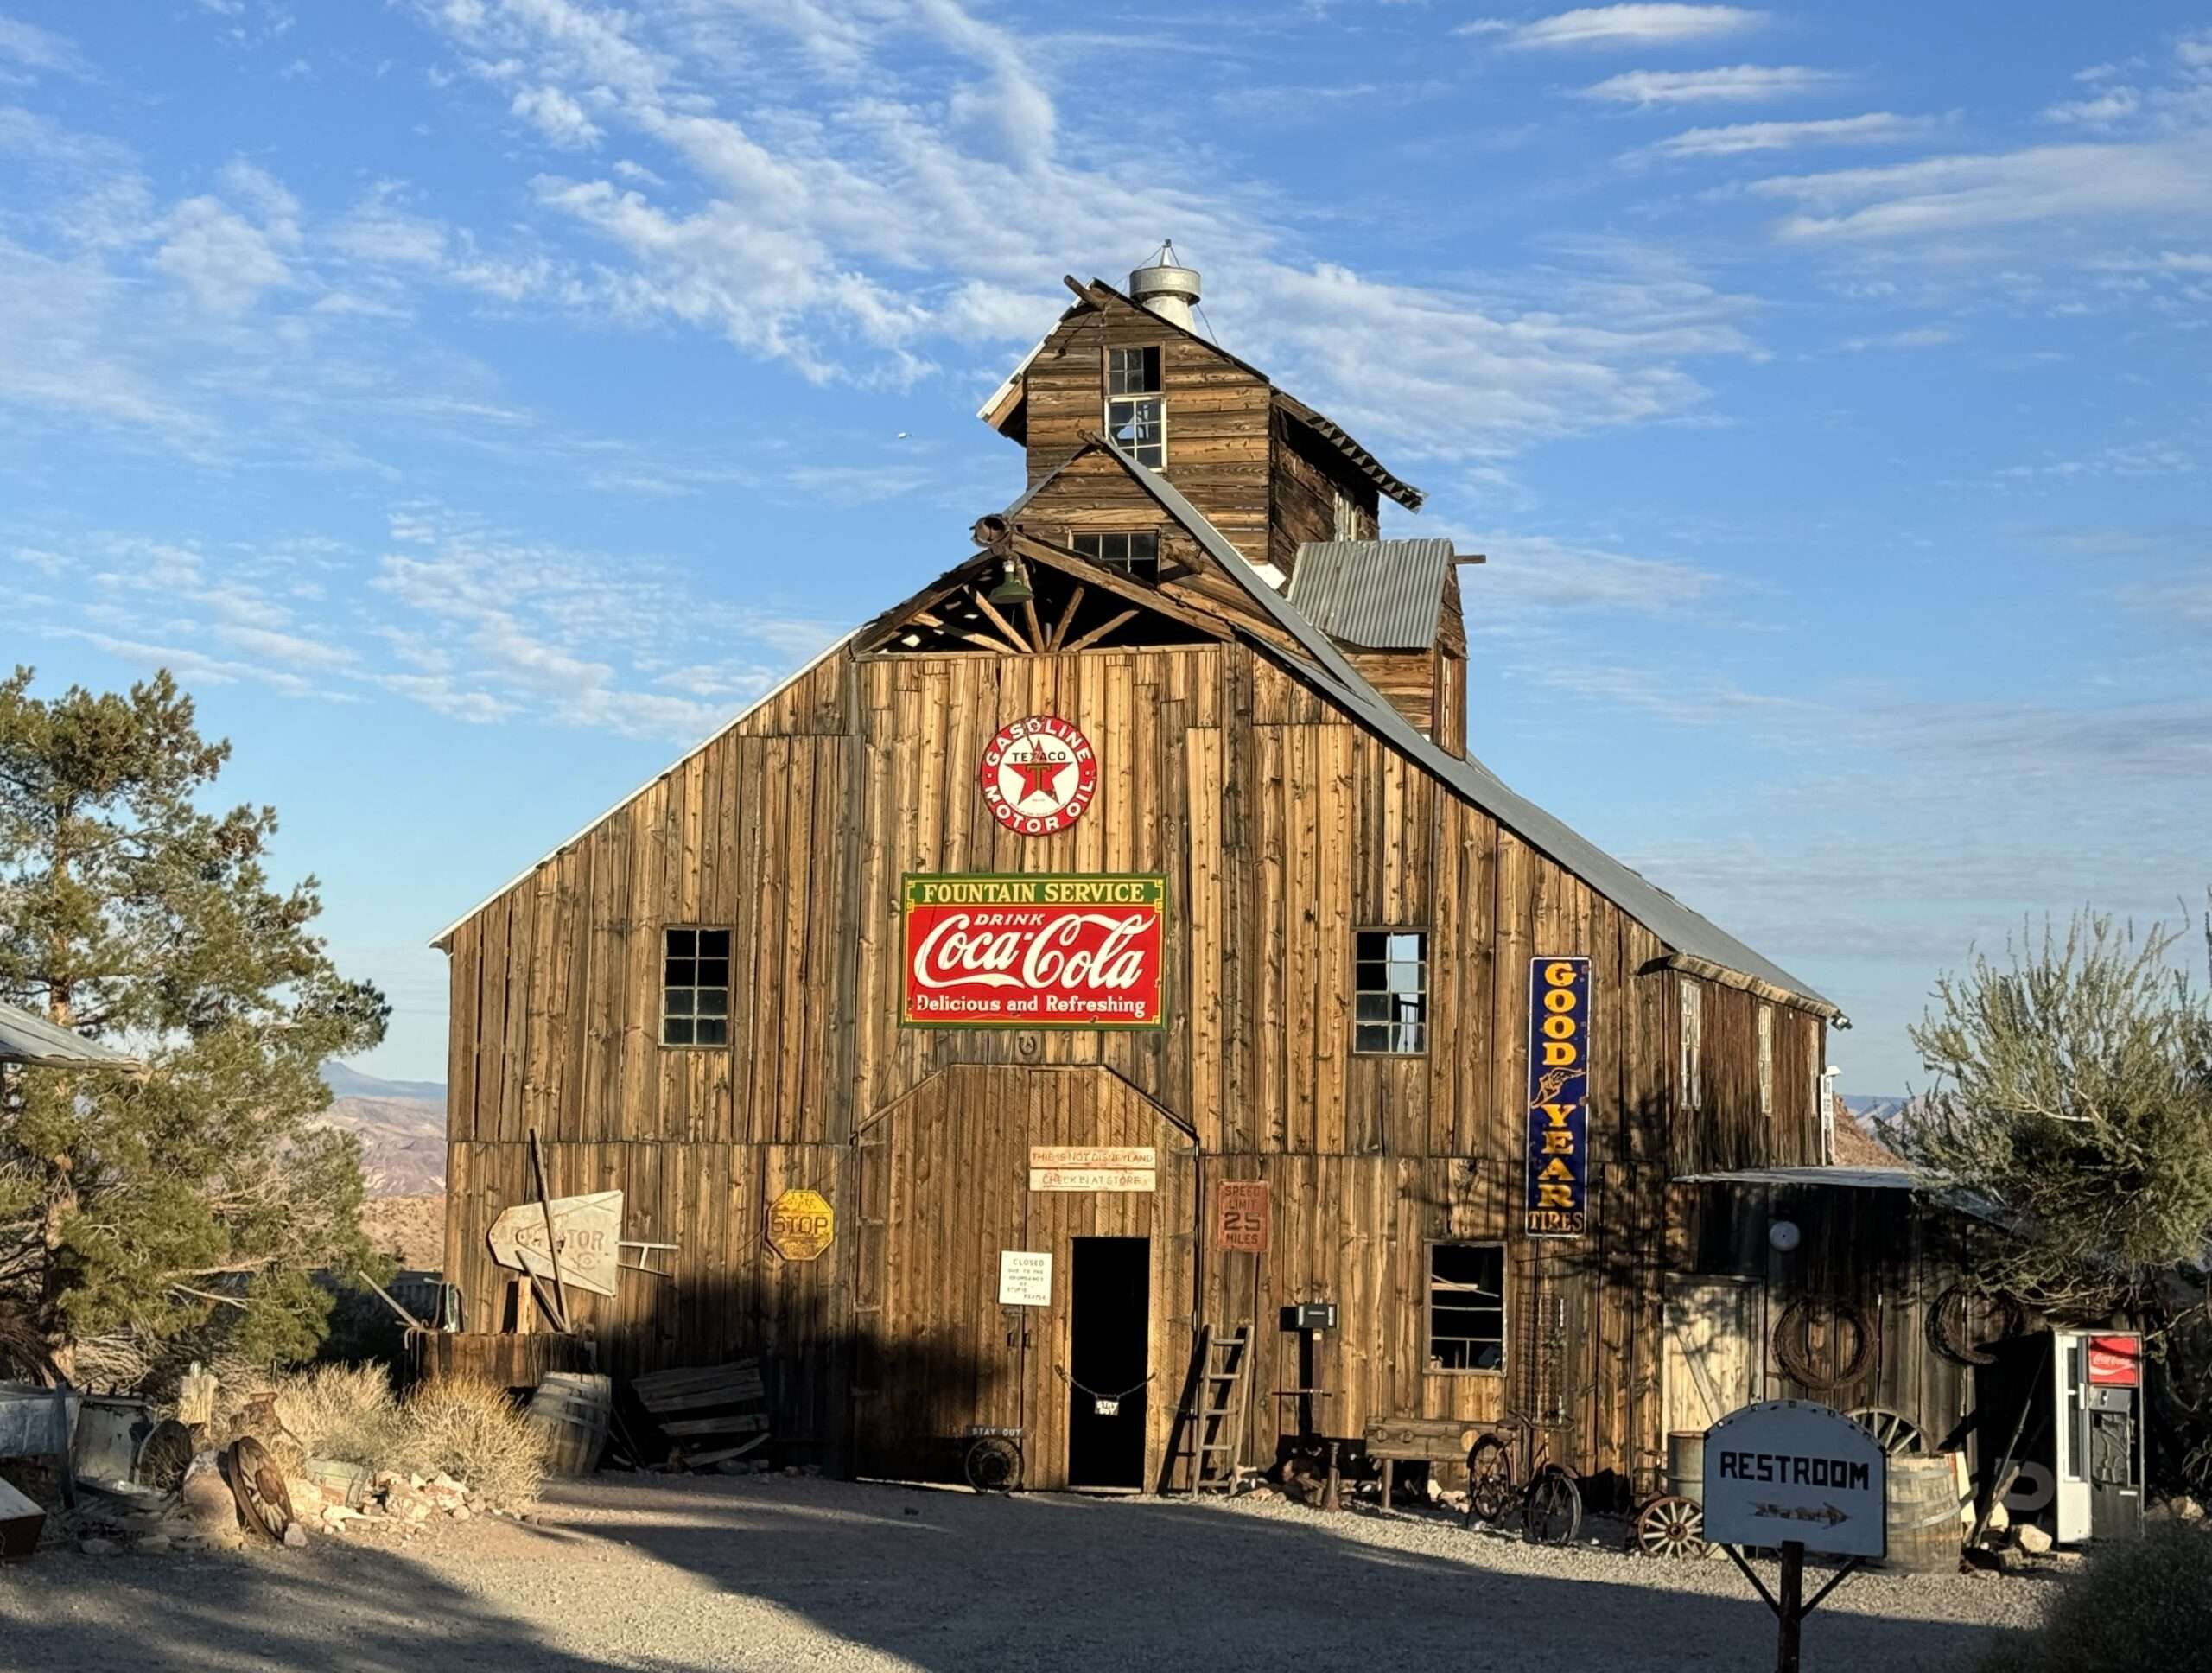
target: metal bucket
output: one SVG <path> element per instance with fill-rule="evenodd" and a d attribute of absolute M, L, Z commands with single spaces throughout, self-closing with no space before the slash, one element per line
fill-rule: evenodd
<path fill-rule="evenodd" d="M 1702 1504 L 1705 1432 L 1700 1430 L 1669 1431 L 1667 1440 L 1666 1489 L 1671 1494 L 1688 1498 Z"/>
<path fill-rule="evenodd" d="M 539 1432 L 546 1445 L 548 1473 L 555 1476 L 580 1477 L 593 1473 L 608 1436 L 612 1410 L 612 1378 L 603 1375 L 555 1372 L 544 1376 L 530 1403 L 526 1415 L 530 1426 Z"/>

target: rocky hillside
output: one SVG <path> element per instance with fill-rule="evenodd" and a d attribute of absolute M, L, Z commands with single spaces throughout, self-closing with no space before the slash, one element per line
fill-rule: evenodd
<path fill-rule="evenodd" d="M 376 1250 L 395 1256 L 403 1269 L 437 1270 L 442 1263 L 445 1198 L 439 1194 L 378 1196 L 365 1205 L 361 1218 L 363 1227 Z"/>
<path fill-rule="evenodd" d="M 361 1142 L 370 1191 L 375 1197 L 442 1194 L 446 1182 L 446 1090 L 441 1083 L 386 1081 L 333 1062 L 325 1066 L 322 1077 L 334 1093 L 334 1101 L 321 1120 L 324 1125 L 356 1135 Z"/>

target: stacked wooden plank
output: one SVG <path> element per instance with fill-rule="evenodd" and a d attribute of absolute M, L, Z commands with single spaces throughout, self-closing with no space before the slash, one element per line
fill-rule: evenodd
<path fill-rule="evenodd" d="M 699 1468 L 733 1460 L 757 1450 L 770 1438 L 761 1368 L 758 1358 L 748 1358 L 715 1367 L 675 1369 L 641 1376 L 632 1380 L 632 1390 L 671 1444 L 671 1463 L 680 1467 Z"/>

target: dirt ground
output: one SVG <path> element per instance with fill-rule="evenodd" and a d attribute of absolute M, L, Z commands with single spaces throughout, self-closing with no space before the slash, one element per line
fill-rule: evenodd
<path fill-rule="evenodd" d="M 1199 1503 L 1049 1496 L 982 1498 L 963 1493 L 773 1476 L 670 1479 L 608 1477 L 556 1490 L 541 1521 L 440 1524 L 399 1550 L 374 1535 L 317 1537 L 308 1549 L 230 1555 L 88 1557 L 66 1549 L 0 1573 L 0 1669 L 82 1673 L 110 1670 L 409 1670 L 410 1673 L 582 1673 L 588 1669 L 1153 1669 L 1160 1666 L 1494 1669 L 1503 1673 L 1678 1673 L 1688 1667 L 1754 1670 L 1771 1664 L 1772 1619 L 1727 1562 L 1658 1563 L 1599 1547 L 1541 1549 L 1418 1513 L 1319 1513 L 1273 1498 Z M 1806 1626 L 1806 1669 L 1968 1670 L 1994 1626 L 2029 1624 L 2062 1580 L 2049 1573 L 2024 1578 L 1853 1576 Z"/>

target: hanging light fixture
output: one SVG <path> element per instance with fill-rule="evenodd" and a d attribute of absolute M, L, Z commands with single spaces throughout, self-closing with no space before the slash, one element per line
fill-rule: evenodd
<path fill-rule="evenodd" d="M 1020 560 L 1010 556 L 1004 559 L 1003 580 L 987 595 L 990 602 L 998 605 L 1024 604 L 1032 601 L 1033 595 Z"/>

